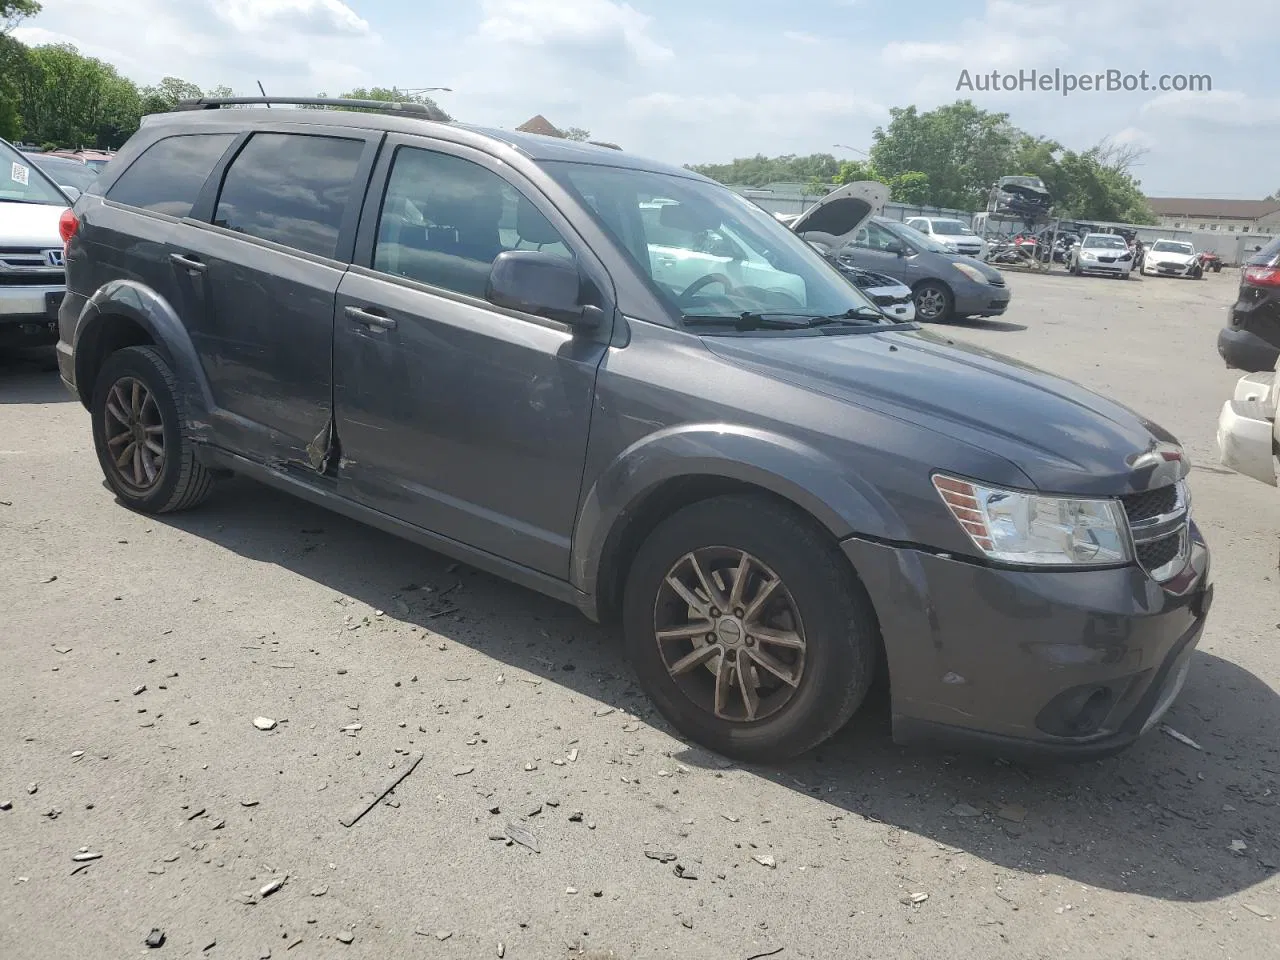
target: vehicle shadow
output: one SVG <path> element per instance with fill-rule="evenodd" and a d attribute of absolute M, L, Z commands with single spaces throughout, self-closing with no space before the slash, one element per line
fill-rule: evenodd
<path fill-rule="evenodd" d="M 56 359 L 50 350 L 26 350 L 0 351 L 0 404 L 36 404 L 69 402 L 75 399 L 63 385 L 57 373 Z"/>
<path fill-rule="evenodd" d="M 762 781 L 810 796 L 828 806 L 828 820 L 858 818 L 884 825 L 891 844 L 910 834 L 1021 875 L 1056 874 L 1076 882 L 1173 901 L 1202 902 L 1238 892 L 1275 876 L 1280 857 L 1280 697 L 1263 681 L 1227 660 L 1200 651 L 1185 690 L 1165 722 L 1199 743 L 1200 751 L 1157 731 L 1117 758 L 1077 765 L 1024 766 L 995 759 L 904 750 L 890 740 L 887 690 L 876 691 L 851 724 L 816 751 L 784 766 L 742 768 Z M 409 625 L 425 628 L 501 662 L 643 718 L 659 730 L 672 732 L 638 688 L 614 631 L 591 624 L 571 608 L 256 483 L 234 478 L 199 511 L 155 518 L 254 561 L 275 564 Z M 672 754 L 690 767 L 723 769 L 729 762 L 693 745 Z"/>
<path fill-rule="evenodd" d="M 935 323 L 935 326 L 997 332 L 1021 332 L 1028 329 L 1027 325 L 1007 321 L 978 318 L 962 319 Z"/>

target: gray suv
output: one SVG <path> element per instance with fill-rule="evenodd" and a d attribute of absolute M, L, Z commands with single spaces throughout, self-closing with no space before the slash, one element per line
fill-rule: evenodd
<path fill-rule="evenodd" d="M 686 737 L 748 761 L 787 758 L 819 744 L 850 719 L 883 665 L 897 740 L 946 740 L 1081 758 L 1119 750 L 1153 725 L 1179 690 L 1210 606 L 1209 553 L 1190 515 L 1186 459 L 1172 436 L 1130 410 L 1056 377 L 888 319 L 807 243 L 747 200 L 696 174 L 591 145 L 432 121 L 413 111 L 219 109 L 232 101 L 196 101 L 149 119 L 73 208 L 58 348 L 63 378 L 87 408 L 101 470 L 123 506 L 155 514 L 196 506 L 225 473 L 243 474 L 577 606 L 591 619 L 620 623 L 633 667 L 661 712 Z"/>

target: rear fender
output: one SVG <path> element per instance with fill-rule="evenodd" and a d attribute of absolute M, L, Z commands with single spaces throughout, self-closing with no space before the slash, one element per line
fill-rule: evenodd
<path fill-rule="evenodd" d="M 96 358 L 98 340 L 111 317 L 124 317 L 141 327 L 165 355 L 174 369 L 180 387 L 189 431 L 194 439 L 207 440 L 211 432 L 211 415 L 215 408 L 208 382 L 191 339 L 177 314 L 169 303 L 149 287 L 131 280 L 117 280 L 105 284 L 86 303 L 77 322 L 74 345 L 76 387 L 86 403 L 92 392 L 91 365 Z"/>

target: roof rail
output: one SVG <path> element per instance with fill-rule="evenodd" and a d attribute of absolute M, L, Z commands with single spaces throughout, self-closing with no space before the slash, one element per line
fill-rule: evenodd
<path fill-rule="evenodd" d="M 313 97 L 287 97 L 265 96 L 261 97 L 204 97 L 179 101 L 172 107 L 172 111 L 184 111 L 208 109 L 218 109 L 225 106 L 284 105 L 323 107 L 340 107 L 390 113 L 406 113 L 420 115 L 426 119 L 441 121 L 447 119 L 444 113 L 431 105 L 413 102 L 397 102 L 362 99 Z"/>

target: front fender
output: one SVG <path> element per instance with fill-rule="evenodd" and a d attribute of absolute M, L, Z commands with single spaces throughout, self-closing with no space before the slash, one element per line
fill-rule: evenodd
<path fill-rule="evenodd" d="M 110 317 L 123 317 L 138 325 L 166 355 L 177 377 L 189 429 L 198 437 L 206 432 L 215 406 L 206 376 L 188 332 L 173 307 L 155 291 L 133 280 L 114 280 L 99 288 L 83 307 L 76 328 L 74 346 L 76 384 L 83 397 L 92 387 L 90 372 L 97 361 L 100 339 L 107 330 Z"/>
<path fill-rule="evenodd" d="M 810 446 L 773 432 L 720 423 L 686 424 L 653 432 L 622 451 L 599 475 L 584 496 L 574 534 L 570 575 L 572 584 L 589 598 L 595 596 L 613 532 L 622 526 L 639 503 L 668 480 L 696 477 L 717 477 L 754 485 L 788 500 L 815 517 L 837 540 L 856 534 L 876 540 L 908 541 L 908 528 L 889 503 L 846 464 L 840 464 Z"/>

